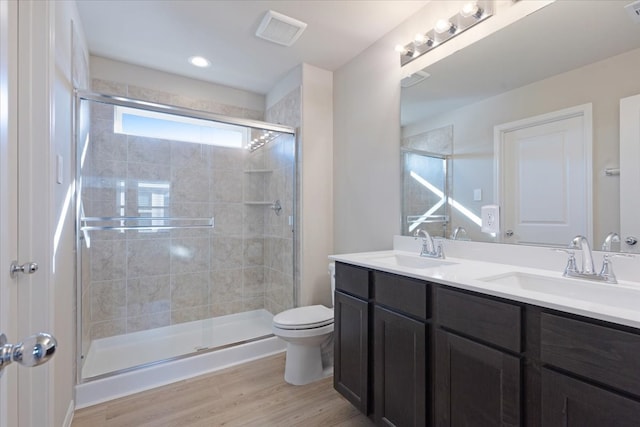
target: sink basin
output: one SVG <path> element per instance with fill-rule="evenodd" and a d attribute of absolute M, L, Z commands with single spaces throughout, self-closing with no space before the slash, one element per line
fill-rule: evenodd
<path fill-rule="evenodd" d="M 481 281 L 509 286 L 528 291 L 538 292 L 550 295 L 573 299 L 596 304 L 634 310 L 640 309 L 640 288 L 637 289 L 618 284 L 611 284 L 600 282 L 592 282 L 560 277 L 550 277 L 518 272 L 512 272 L 490 277 L 480 278 Z"/>
<path fill-rule="evenodd" d="M 404 267 L 420 269 L 425 268 L 431 268 L 444 266 L 457 264 L 457 263 L 437 258 L 431 258 L 408 255 L 395 254 L 372 258 L 369 260 L 397 267 Z"/>

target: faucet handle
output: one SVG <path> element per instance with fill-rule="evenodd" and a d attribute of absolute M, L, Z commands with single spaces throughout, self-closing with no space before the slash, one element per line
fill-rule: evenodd
<path fill-rule="evenodd" d="M 608 283 L 616 284 L 617 280 L 613 270 L 612 264 L 608 255 L 604 255 L 602 267 L 599 275 Z"/>
<path fill-rule="evenodd" d="M 435 254 L 437 258 L 445 259 L 444 248 L 443 241 L 445 240 L 442 238 L 436 238 L 435 241 L 435 250 L 436 254 Z"/>
<path fill-rule="evenodd" d="M 603 262 L 600 274 L 604 279 L 607 283 L 616 284 L 618 283 L 615 275 L 613 269 L 613 265 L 610 258 L 619 257 L 634 258 L 635 256 L 631 254 L 619 253 L 607 253 L 603 255 Z"/>
<path fill-rule="evenodd" d="M 556 252 L 560 252 L 565 253 L 569 255 L 563 274 L 565 277 L 569 275 L 569 273 L 574 273 L 578 272 L 576 260 L 575 255 L 575 251 L 569 249 L 557 248 L 552 249 Z"/>

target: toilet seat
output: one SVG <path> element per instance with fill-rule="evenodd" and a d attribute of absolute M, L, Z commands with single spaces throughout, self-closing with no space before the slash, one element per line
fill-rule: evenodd
<path fill-rule="evenodd" d="M 321 305 L 315 305 L 296 308 L 284 311 L 273 317 L 273 326 L 282 329 L 290 330 L 307 329 L 319 328 L 324 326 L 331 325 L 334 321 L 334 310 Z"/>

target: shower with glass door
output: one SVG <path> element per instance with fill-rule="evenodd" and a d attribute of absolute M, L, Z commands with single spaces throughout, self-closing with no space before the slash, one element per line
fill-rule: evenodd
<path fill-rule="evenodd" d="M 78 301 L 78 376 L 81 383 L 164 361 L 212 351 L 271 336 L 272 315 L 294 306 L 296 144 L 292 128 L 94 93 L 79 93 L 76 102 L 77 156 L 77 186 L 76 209 Z"/>

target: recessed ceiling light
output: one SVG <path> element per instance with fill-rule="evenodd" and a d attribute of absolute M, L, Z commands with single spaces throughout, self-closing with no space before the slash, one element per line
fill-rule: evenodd
<path fill-rule="evenodd" d="M 205 58 L 200 56 L 193 56 L 189 58 L 189 62 L 193 65 L 197 67 L 204 68 L 211 66 L 211 62 Z"/>

